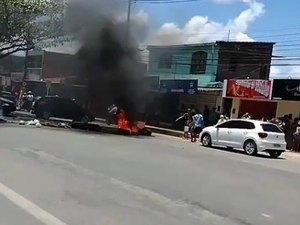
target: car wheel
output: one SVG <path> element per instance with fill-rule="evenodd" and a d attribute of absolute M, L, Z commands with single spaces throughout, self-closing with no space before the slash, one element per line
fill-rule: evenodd
<path fill-rule="evenodd" d="M 251 140 L 249 140 L 245 142 L 244 145 L 244 151 L 247 153 L 245 154 L 252 155 L 256 155 L 257 153 L 257 146 L 255 142 Z"/>
<path fill-rule="evenodd" d="M 271 158 L 278 158 L 282 153 L 282 151 L 269 151 L 269 154 Z"/>
<path fill-rule="evenodd" d="M 211 136 L 210 135 L 206 133 L 207 134 L 203 134 L 201 140 L 202 145 L 205 147 L 211 147 L 212 143 L 211 140 Z"/>

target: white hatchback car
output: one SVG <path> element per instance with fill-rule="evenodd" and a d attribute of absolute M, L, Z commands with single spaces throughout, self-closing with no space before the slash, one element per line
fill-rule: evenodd
<path fill-rule="evenodd" d="M 284 134 L 279 127 L 271 123 L 261 121 L 245 119 L 232 119 L 215 126 L 205 127 L 199 136 L 203 146 L 208 147 L 212 145 L 222 146 L 231 148 L 242 149 L 249 155 L 254 155 L 258 152 L 268 152 L 271 157 L 276 158 L 280 156 L 286 149 L 285 135 Z"/>

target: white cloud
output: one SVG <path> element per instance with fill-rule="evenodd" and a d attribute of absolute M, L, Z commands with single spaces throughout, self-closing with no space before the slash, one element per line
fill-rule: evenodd
<path fill-rule="evenodd" d="M 180 27 L 175 23 L 166 23 L 161 26 L 153 37 L 148 41 L 152 44 L 175 44 L 207 42 L 210 42 L 218 40 L 227 40 L 230 31 L 230 40 L 237 41 L 255 41 L 246 34 L 249 25 L 253 22 L 264 13 L 264 4 L 255 0 L 214 0 L 214 2 L 219 3 L 227 3 L 242 2 L 248 5 L 248 9 L 243 11 L 235 18 L 229 19 L 227 23 L 223 23 L 217 22 L 211 20 L 206 16 L 195 16 L 190 19 L 184 26 Z"/>
<path fill-rule="evenodd" d="M 132 37 L 134 37 L 136 42 L 140 43 L 144 41 L 147 35 L 147 30 L 149 23 L 149 18 L 148 14 L 144 11 L 142 10 L 137 11 L 133 12 L 130 18 L 130 26 Z M 128 22 L 127 21 L 127 12 L 123 12 L 125 13 L 120 13 L 116 18 L 117 22 L 124 23 Z"/>
<path fill-rule="evenodd" d="M 298 64 L 295 66 L 286 66 L 284 65 L 280 66 L 276 66 L 277 63 L 278 65 L 279 63 L 278 62 L 274 62 L 274 59 L 273 62 L 271 62 L 276 65 L 274 66 L 271 66 L 270 77 L 270 78 L 277 79 L 275 78 L 280 79 L 289 78 L 296 79 L 300 79 L 300 66 L 298 66 L 300 63 L 300 61 L 293 61 L 292 64 Z M 279 64 L 288 64 L 292 62 L 289 61 L 286 61 L 282 60 Z"/>
<path fill-rule="evenodd" d="M 282 78 L 280 79 L 287 78 L 300 78 L 300 62 L 299 57 L 288 57 L 288 56 L 285 58 L 281 51 L 275 46 L 273 51 L 273 55 L 278 56 L 282 56 L 281 58 L 275 57 L 277 58 L 273 58 L 270 73 L 270 78 Z"/>
<path fill-rule="evenodd" d="M 294 77 L 298 77 L 299 79 L 300 75 L 300 66 L 293 66 L 290 71 L 290 76 Z M 299 60 L 298 63 L 299 64 L 300 64 Z"/>

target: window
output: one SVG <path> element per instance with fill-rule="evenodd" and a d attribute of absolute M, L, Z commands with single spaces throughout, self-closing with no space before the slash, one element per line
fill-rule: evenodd
<path fill-rule="evenodd" d="M 229 121 L 224 123 L 223 123 L 217 126 L 219 128 L 232 128 L 233 126 L 233 121 Z"/>
<path fill-rule="evenodd" d="M 281 129 L 280 131 L 280 128 L 277 126 L 273 124 L 261 124 L 262 127 L 265 132 L 270 132 L 279 133 L 283 133 Z"/>
<path fill-rule="evenodd" d="M 227 122 L 226 122 L 218 126 L 218 128 L 224 128 L 241 129 L 254 129 L 255 127 L 255 126 L 252 122 L 240 121 L 229 121 Z"/>
<path fill-rule="evenodd" d="M 206 72 L 207 58 L 207 52 L 202 51 L 198 51 L 198 52 L 193 53 L 192 57 L 191 66 L 191 74 L 204 74 Z"/>
<path fill-rule="evenodd" d="M 236 59 L 232 59 L 232 57 L 229 62 L 229 65 L 228 70 L 231 72 L 236 72 L 237 68 L 237 64 L 238 64 Z"/>
<path fill-rule="evenodd" d="M 165 53 L 161 55 L 160 54 L 158 67 L 161 68 L 168 69 L 172 68 L 172 63 L 173 59 L 171 58 L 173 58 L 172 54 L 169 53 Z"/>
<path fill-rule="evenodd" d="M 42 66 L 42 55 L 37 55 L 33 56 L 28 56 L 28 68 L 41 68 Z"/>
<path fill-rule="evenodd" d="M 255 127 L 255 126 L 252 122 L 240 121 L 235 121 L 235 127 L 233 128 L 242 129 L 254 129 Z"/>

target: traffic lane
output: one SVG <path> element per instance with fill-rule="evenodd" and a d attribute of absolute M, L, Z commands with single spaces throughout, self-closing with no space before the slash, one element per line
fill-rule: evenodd
<path fill-rule="evenodd" d="M 0 195 L 0 224 L 13 225 L 21 225 L 19 224 L 26 225 L 41 225 L 43 224 L 20 208 L 4 197 Z"/>
<path fill-rule="evenodd" d="M 206 210 L 200 209 L 196 209 L 188 204 L 180 203 L 154 192 L 148 190 L 96 172 L 60 158 L 43 151 L 26 147 L 10 148 L 6 148 L 0 147 L 0 186 L 4 183 L 14 191 L 38 206 L 41 209 L 46 211 L 50 218 L 55 217 L 61 223 L 46 223 L 47 218 L 41 220 L 42 224 L 60 225 L 63 224 L 92 224 L 123 224 L 128 225 L 137 224 L 161 224 L 172 225 L 179 224 L 204 225 L 208 224 L 225 225 L 236 225 L 237 223 L 221 216 L 215 215 Z M 38 212 L 36 216 L 33 212 L 33 217 L 38 216 Z M 0 196 L 3 194 L 0 188 Z"/>
<path fill-rule="evenodd" d="M 176 149 L 181 150 L 187 152 L 201 151 L 200 153 L 204 154 L 204 155 L 208 154 L 213 156 L 220 157 L 228 159 L 235 160 L 249 164 L 258 165 L 294 173 L 300 173 L 300 157 L 295 157 L 291 156 L 287 153 L 284 153 L 277 159 L 270 158 L 268 154 L 261 152 L 256 156 L 249 156 L 245 154 L 243 150 L 232 150 L 225 148 L 219 147 L 215 147 L 207 148 L 202 146 L 199 142 L 195 143 L 191 143 L 185 140 L 169 136 L 156 134 L 158 138 L 157 141 L 164 145 L 167 145 Z"/>
<path fill-rule="evenodd" d="M 41 129 L 38 133 L 33 129 L 25 133 L 25 139 L 32 139 L 32 136 L 47 136 L 48 140 L 55 140 L 56 145 L 61 147 L 56 149 L 51 142 L 45 145 L 44 150 L 60 158 L 70 161 L 101 174 L 105 174 L 138 186 L 144 187 L 178 202 L 182 202 L 203 209 L 207 209 L 215 214 L 231 218 L 238 222 L 250 224 L 294 224 L 299 218 L 297 211 L 300 201 L 296 198 L 299 188 L 299 166 L 284 160 L 273 160 L 266 158 L 258 158 L 209 149 L 203 149 L 198 145 L 164 137 L 148 138 L 133 138 L 118 136 L 81 134 L 76 132 L 65 132 L 45 130 Z M 37 149 L 41 148 L 41 143 L 25 142 L 25 144 Z M 296 169 L 294 173 L 292 169 Z"/>

